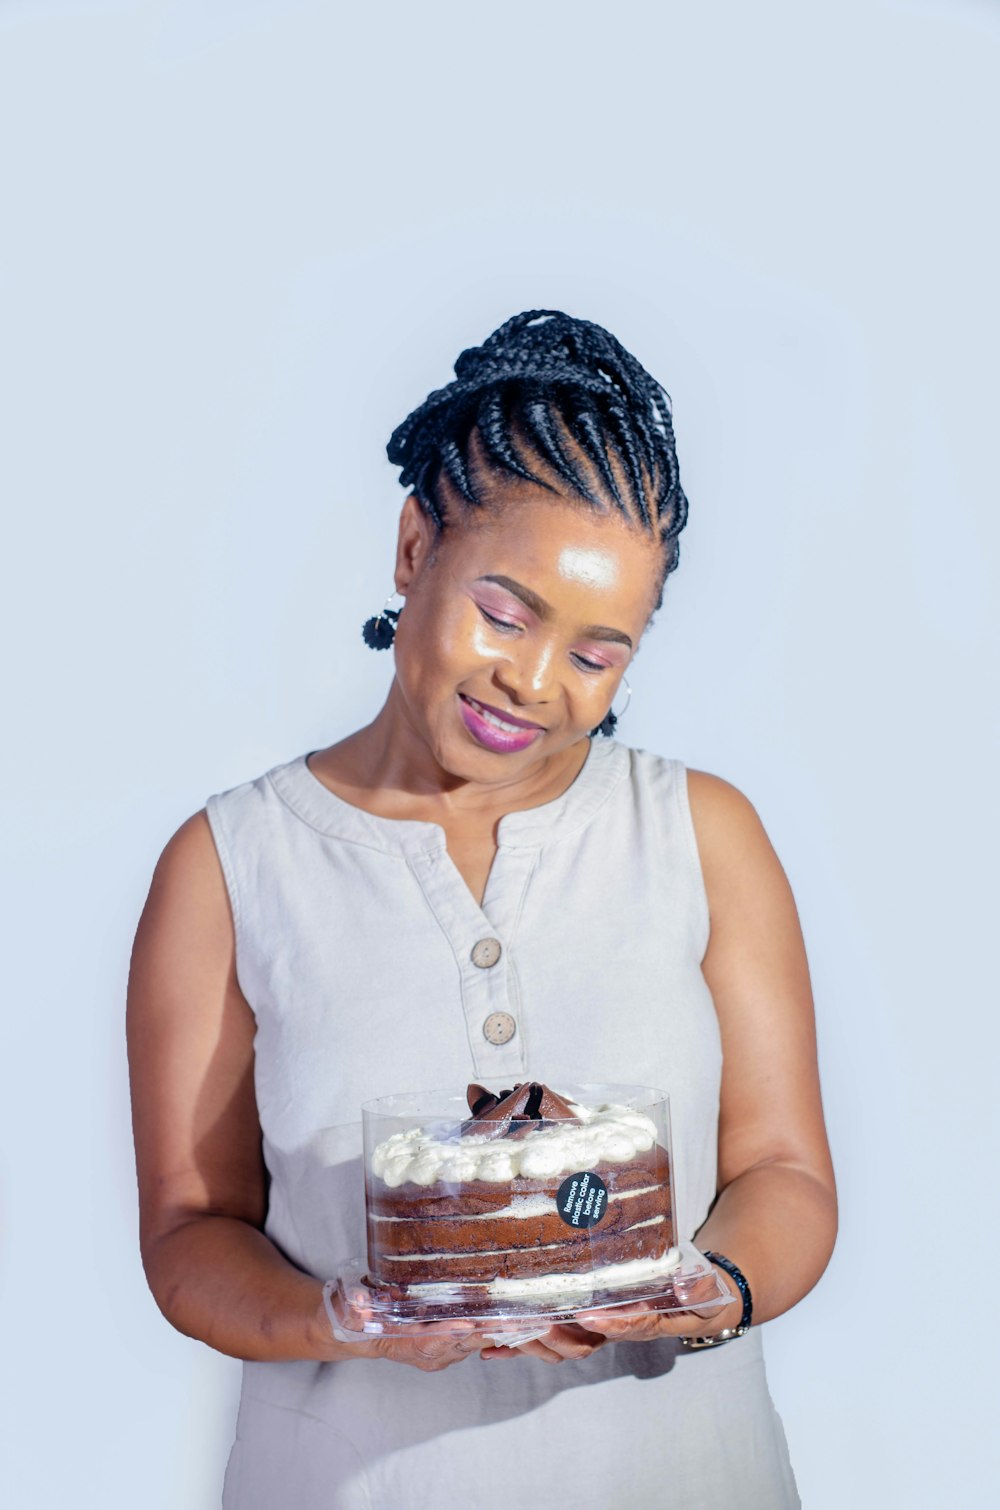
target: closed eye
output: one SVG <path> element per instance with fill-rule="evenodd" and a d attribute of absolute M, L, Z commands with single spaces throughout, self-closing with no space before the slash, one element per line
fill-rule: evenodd
<path fill-rule="evenodd" d="M 480 604 L 476 604 L 480 612 L 491 625 L 503 631 L 519 632 L 522 626 L 502 619 L 489 612 Z M 593 662 L 576 653 L 573 657 L 579 668 L 588 672 L 597 673 L 610 669 L 606 664 Z"/>
<path fill-rule="evenodd" d="M 482 605 L 477 605 L 484 618 L 491 624 L 500 629 L 513 630 L 520 629 L 519 625 L 501 619 L 488 612 Z"/>

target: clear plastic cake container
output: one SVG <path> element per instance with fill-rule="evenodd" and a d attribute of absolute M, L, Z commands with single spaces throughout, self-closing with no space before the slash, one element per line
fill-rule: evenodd
<path fill-rule="evenodd" d="M 325 1293 L 332 1328 L 345 1341 L 364 1335 L 404 1335 L 415 1323 L 480 1322 L 509 1344 L 542 1334 L 550 1324 L 572 1319 L 576 1312 L 641 1301 L 661 1312 L 714 1309 L 732 1300 L 716 1269 L 690 1242 L 678 1241 L 674 1224 L 673 1167 L 668 1094 L 658 1089 L 627 1084 L 559 1084 L 557 1091 L 537 1081 L 511 1087 L 472 1087 L 386 1096 L 362 1106 L 367 1253 L 343 1260 Z"/>

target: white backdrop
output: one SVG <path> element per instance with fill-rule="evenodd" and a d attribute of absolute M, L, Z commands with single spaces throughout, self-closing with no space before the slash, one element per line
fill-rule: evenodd
<path fill-rule="evenodd" d="M 424 4 L 354 7 L 286 0 L 61 4 L 0 2 L 0 480 L 5 511 L 3 804 L 7 1004 L 3 1022 L 2 1243 L 5 1504 L 90 1510 L 206 1510 L 218 1504 L 240 1366 L 171 1330 L 149 1296 L 140 1266 L 122 1017 L 131 940 L 159 849 L 206 797 L 359 726 L 380 706 L 391 668 L 362 645 L 360 625 L 388 594 L 402 493 L 383 450 L 394 425 L 451 373 L 454 357 L 520 308 L 555 307 L 606 324 L 671 391 L 690 521 L 664 607 L 637 658 L 622 739 L 726 776 L 756 803 L 797 894 L 813 970 L 825 1101 L 843 1208 L 839 1247 L 819 1288 L 765 1331 L 769 1375 L 807 1510 L 896 1503 L 914 1510 L 992 1505 L 998 1466 L 986 1460 L 997 1241 L 988 1141 L 998 1007 L 988 934 L 997 902 L 996 425 L 1000 9 L 986 0 L 619 4 Z"/>

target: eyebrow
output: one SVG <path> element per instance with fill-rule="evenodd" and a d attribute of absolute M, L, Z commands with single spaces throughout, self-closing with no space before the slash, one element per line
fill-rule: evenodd
<path fill-rule="evenodd" d="M 495 583 L 510 592 L 521 601 L 540 618 L 547 618 L 551 610 L 546 601 L 527 587 L 504 575 L 494 574 L 486 574 L 475 580 Z M 626 632 L 607 626 L 591 625 L 585 627 L 580 633 L 594 639 L 622 643 L 631 649 L 634 645 L 631 638 Z"/>

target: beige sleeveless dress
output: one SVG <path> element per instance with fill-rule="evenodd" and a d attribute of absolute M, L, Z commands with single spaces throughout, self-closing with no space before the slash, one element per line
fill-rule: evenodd
<path fill-rule="evenodd" d="M 334 1276 L 339 1258 L 364 1252 L 359 1104 L 390 1092 L 519 1080 L 632 1082 L 660 1087 L 670 1093 L 678 1235 L 691 1239 L 715 1199 L 721 1047 L 715 1007 L 700 968 L 710 928 L 683 763 L 598 737 L 572 786 L 545 805 L 504 816 L 482 908 L 452 862 L 439 825 L 367 814 L 326 789 L 301 756 L 207 800 L 206 808 L 233 906 L 239 984 L 256 1017 L 255 1082 L 270 1184 L 266 1233 L 293 1263 L 320 1279 Z M 237 1427 L 222 1490 L 224 1510 L 448 1510 L 495 1502 L 591 1510 L 671 1506 L 681 1510 L 782 1510 L 800 1505 L 781 1423 L 767 1388 L 759 1326 L 742 1339 L 693 1353 L 675 1341 L 609 1344 L 579 1362 L 471 1358 L 434 1375 L 388 1361 L 245 1363 Z"/>

